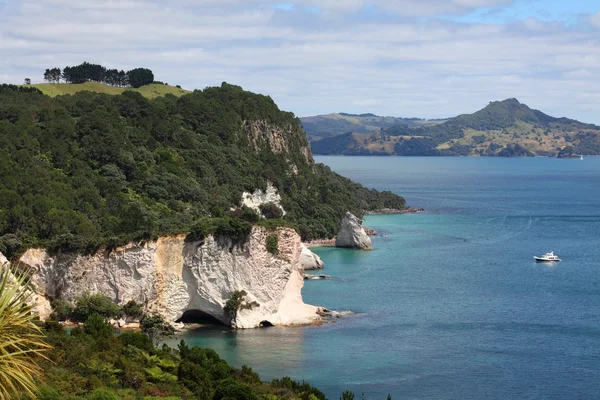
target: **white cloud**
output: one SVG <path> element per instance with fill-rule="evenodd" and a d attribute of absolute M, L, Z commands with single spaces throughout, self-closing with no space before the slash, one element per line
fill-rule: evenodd
<path fill-rule="evenodd" d="M 599 29 L 600 29 L 600 12 L 598 12 L 590 17 L 590 22 L 592 25 L 593 26 Z"/>
<path fill-rule="evenodd" d="M 366 0 L 335 1 L 297 0 L 290 12 L 272 7 L 282 1 L 202 0 L 173 0 L 166 5 L 158 0 L 95 1 L 73 0 L 24 0 L 5 7 L 0 16 L 0 80 L 20 83 L 26 76 L 40 82 L 44 68 L 77 64 L 85 60 L 123 69 L 145 66 L 153 69 L 158 80 L 191 88 L 202 88 L 226 81 L 272 96 L 283 108 L 301 115 L 338 111 L 375 113 L 402 116 L 443 117 L 477 110 L 492 100 L 514 97 L 549 113 L 569 116 L 600 124 L 596 111 L 600 102 L 600 44 L 597 40 L 597 31 L 566 27 L 560 24 L 532 19 L 507 25 L 496 24 L 454 23 L 443 19 L 419 17 L 468 12 L 474 8 L 507 5 L 509 0 L 406 0 L 402 1 Z M 385 16 L 359 13 L 368 4 L 394 14 Z M 302 8 L 318 3 L 323 11 L 318 13 Z"/>

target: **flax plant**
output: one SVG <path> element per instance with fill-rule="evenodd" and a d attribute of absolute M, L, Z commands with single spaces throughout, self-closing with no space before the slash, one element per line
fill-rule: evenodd
<path fill-rule="evenodd" d="M 28 285 L 28 272 L 13 272 L 8 264 L 0 265 L 0 400 L 12 400 L 27 396 L 31 398 L 36 398 L 37 389 L 36 380 L 41 379 L 43 371 L 38 364 L 39 359 L 45 358 L 44 353 L 51 348 L 44 340 L 44 336 L 41 330 L 35 323 L 35 317 L 30 306 L 33 294 Z"/>

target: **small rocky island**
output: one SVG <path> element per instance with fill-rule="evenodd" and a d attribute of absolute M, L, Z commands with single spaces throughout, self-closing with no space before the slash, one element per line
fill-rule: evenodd
<path fill-rule="evenodd" d="M 362 220 L 361 220 L 350 212 L 347 212 L 342 219 L 340 228 L 335 243 L 336 247 L 367 250 L 371 250 L 371 240 L 365 231 L 362 225 Z"/>

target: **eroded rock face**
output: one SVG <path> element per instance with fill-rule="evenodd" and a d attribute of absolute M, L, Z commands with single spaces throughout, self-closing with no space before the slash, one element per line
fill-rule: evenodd
<path fill-rule="evenodd" d="M 245 192 L 242 195 L 242 205 L 254 210 L 257 214 L 261 215 L 260 206 L 264 204 L 273 203 L 281 210 L 283 215 L 287 214 L 284 209 L 281 205 L 281 197 L 276 189 L 271 182 L 267 182 L 267 187 L 266 191 L 259 189 L 255 190 L 253 193 Z"/>
<path fill-rule="evenodd" d="M 350 212 L 346 212 L 346 213 L 342 220 L 340 229 L 336 238 L 336 247 L 362 249 L 366 250 L 371 248 L 371 240 L 362 227 L 362 221 Z"/>
<path fill-rule="evenodd" d="M 324 268 L 324 264 L 321 259 L 318 255 L 314 253 L 304 245 L 301 245 L 300 264 L 304 270 L 318 270 Z"/>
<path fill-rule="evenodd" d="M 244 121 L 241 128 L 247 133 L 251 146 L 258 152 L 267 145 L 274 154 L 288 154 L 292 151 L 299 151 L 308 163 L 313 163 L 312 155 L 308 141 L 305 134 L 302 130 L 295 129 L 293 125 L 282 126 L 271 123 L 265 120 L 254 120 L 250 121 Z M 301 146 L 295 150 L 289 142 L 290 139 L 297 139 Z"/>
<path fill-rule="evenodd" d="M 234 291 L 245 291 L 247 302 L 256 302 L 261 306 L 248 310 L 240 310 L 234 322 L 236 328 L 256 328 L 264 321 L 277 325 L 309 324 L 318 318 L 317 307 L 304 304 L 301 294 L 303 283 L 303 270 L 300 264 L 301 242 L 297 233 L 290 229 L 278 229 L 280 255 L 274 256 L 266 251 L 265 242 L 269 232 L 262 228 L 254 228 L 245 243 L 240 245 L 233 244 L 230 239 L 209 237 L 203 242 L 186 242 L 183 236 L 161 238 L 157 241 L 141 245 L 131 244 L 108 253 L 99 253 L 89 256 L 70 254 L 50 255 L 45 250 L 33 249 L 26 252 L 19 260 L 33 268 L 33 282 L 40 296 L 47 302 L 51 298 L 61 298 L 71 300 L 86 293 L 102 293 L 121 305 L 132 299 L 145 305 L 147 311 L 160 313 L 167 321 L 176 322 L 186 311 L 195 310 L 203 312 L 226 324 L 231 322 L 222 310 Z"/>

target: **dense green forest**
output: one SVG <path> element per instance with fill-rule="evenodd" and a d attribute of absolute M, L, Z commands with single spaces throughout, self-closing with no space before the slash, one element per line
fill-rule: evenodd
<path fill-rule="evenodd" d="M 168 95 L 151 100 L 132 90 L 116 96 L 87 92 L 50 98 L 33 88 L 4 85 L 0 87 L 0 250 L 11 257 L 30 246 L 46 246 L 52 249 L 92 251 L 102 246 L 115 246 L 129 240 L 146 240 L 160 235 L 189 232 L 202 221 L 214 231 L 228 232 L 229 227 L 256 221 L 247 211 L 230 212 L 231 208 L 240 205 L 242 192 L 266 187 L 269 180 L 279 189 L 286 214 L 281 223 L 295 226 L 304 239 L 331 237 L 337 232 L 341 215 L 348 210 L 358 215 L 368 210 L 404 207 L 404 199 L 389 192 L 370 190 L 334 173 L 327 167 L 313 162 L 306 137 L 295 115 L 280 111 L 270 97 L 254 94 L 225 83 L 220 87 L 209 88 L 179 97 Z M 283 133 L 284 151 L 270 145 L 266 132 L 252 130 L 251 126 L 256 120 Z"/>
<path fill-rule="evenodd" d="M 399 124 L 375 133 L 366 134 L 359 132 L 330 137 L 312 143 L 313 151 L 317 154 L 372 155 L 426 156 L 469 156 L 528 157 L 536 155 L 557 156 L 566 146 L 572 146 L 574 154 L 593 155 L 600 154 L 600 127 L 565 118 L 555 118 L 528 107 L 515 99 L 509 99 L 501 102 L 492 102 L 483 109 L 472 114 L 461 115 L 439 124 L 424 126 L 410 126 L 406 124 Z M 325 124 L 320 128 L 328 128 Z"/>

